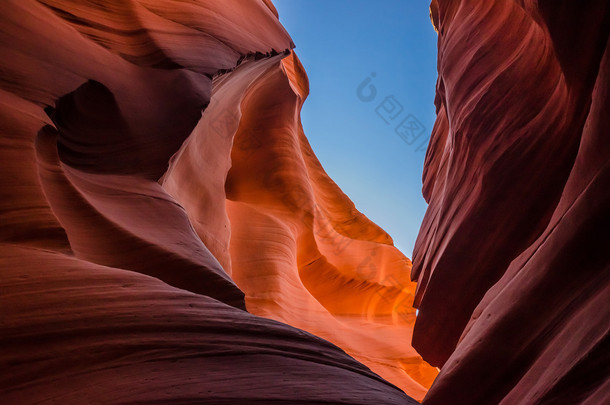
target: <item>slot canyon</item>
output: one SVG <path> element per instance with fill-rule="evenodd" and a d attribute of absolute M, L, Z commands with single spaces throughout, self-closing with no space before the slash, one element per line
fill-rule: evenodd
<path fill-rule="evenodd" d="M 431 0 L 429 29 L 438 35 L 438 75 L 435 98 L 436 118 L 425 157 L 421 190 L 427 204 L 411 260 L 399 250 L 388 233 L 362 213 L 324 170 L 302 127 L 301 110 L 310 92 L 310 83 L 293 41 L 271 0 L 2 0 L 0 7 L 0 265 L 0 404 L 439 404 L 564 404 L 601 405 L 610 403 L 610 1 L 576 1 L 562 0 Z"/>

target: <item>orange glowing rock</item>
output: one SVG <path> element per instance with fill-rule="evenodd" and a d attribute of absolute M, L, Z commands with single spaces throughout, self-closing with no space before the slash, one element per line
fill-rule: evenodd
<path fill-rule="evenodd" d="M 300 128 L 299 110 L 307 94 L 307 79 L 270 0 L 154 1 L 6 0 L 0 6 L 0 146 L 2 203 L 0 207 L 0 346 L 0 403 L 181 403 L 277 403 L 414 404 L 396 385 L 421 400 L 436 373 L 411 347 L 414 284 L 409 281 L 410 261 L 394 248 L 389 236 L 363 216 L 323 171 Z"/>
<path fill-rule="evenodd" d="M 437 369 L 426 364 L 409 344 L 416 313 L 412 305 L 415 286 L 409 279 L 410 261 L 395 248 L 389 235 L 356 210 L 353 204 L 327 176 L 310 147 L 300 124 L 299 111 L 308 94 L 307 77 L 295 54 L 286 57 L 278 56 L 263 62 L 246 62 L 227 75 L 214 80 L 212 101 L 194 132 L 174 158 L 162 184 L 186 209 L 196 230 L 246 295 L 246 306 L 250 312 L 287 323 L 329 340 L 416 399 L 421 399 L 437 373 Z M 218 174 L 219 166 L 227 170 L 226 178 Z M 226 201 L 220 201 L 218 196 L 226 190 Z M 210 174 L 221 180 L 209 181 Z"/>

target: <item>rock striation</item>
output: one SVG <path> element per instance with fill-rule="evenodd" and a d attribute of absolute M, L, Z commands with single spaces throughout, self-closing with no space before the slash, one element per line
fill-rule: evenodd
<path fill-rule="evenodd" d="M 419 310 L 412 343 L 426 360 L 443 369 L 425 398 L 424 404 L 466 403 L 471 404 L 601 404 L 610 401 L 609 361 L 610 299 L 610 170 L 609 105 L 610 55 L 610 3 L 602 1 L 581 2 L 537 0 L 484 2 L 432 0 L 431 17 L 438 34 L 437 119 L 426 157 L 423 192 L 429 204 L 414 251 L 412 278 L 418 282 L 415 304 Z"/>
<path fill-rule="evenodd" d="M 393 246 L 389 236 L 355 209 L 354 205 L 328 177 L 313 153 L 300 124 L 299 111 L 308 93 L 307 77 L 296 55 L 292 53 L 287 57 L 278 56 L 262 62 L 244 62 L 229 75 L 215 80 L 212 100 L 199 124 L 172 161 L 162 183 L 164 188 L 184 206 L 198 234 L 246 295 L 246 306 L 250 312 L 301 328 L 333 342 L 381 376 L 399 386 L 415 398 L 421 399 L 437 373 L 436 368 L 427 365 L 409 344 L 416 312 L 412 305 L 415 286 L 408 278 L 412 263 Z"/>
<path fill-rule="evenodd" d="M 6 0 L 0 6 L 0 157 L 2 162 L 0 219 L 0 369 L 0 403 L 98 403 L 321 404 L 410 404 L 423 397 L 437 373 L 409 344 L 415 318 L 412 306 L 416 285 L 409 280 L 410 261 L 393 246 L 391 237 L 361 214 L 322 169 L 303 133 L 298 114 L 308 92 L 307 77 L 270 0 L 179 1 L 175 0 L 86 1 L 68 0 Z"/>

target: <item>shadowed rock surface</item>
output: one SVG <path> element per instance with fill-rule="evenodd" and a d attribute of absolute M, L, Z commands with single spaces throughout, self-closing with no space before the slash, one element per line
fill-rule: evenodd
<path fill-rule="evenodd" d="M 20 404 L 51 403 L 367 404 L 408 404 L 423 397 L 438 371 L 423 361 L 409 343 L 415 318 L 412 304 L 416 285 L 409 280 L 410 263 L 392 244 L 391 237 L 364 216 L 325 174 L 303 135 L 298 112 L 308 93 L 307 76 L 292 50 L 293 45 L 270 1 L 133 1 L 9 0 L 0 4 L 0 158 L 2 162 L 0 219 L 0 346 L 0 402 Z"/>
<path fill-rule="evenodd" d="M 431 17 L 438 36 L 437 118 L 424 164 L 423 193 L 429 205 L 414 251 L 414 264 L 394 247 L 390 236 L 360 213 L 323 170 L 303 133 L 299 112 L 309 92 L 308 79 L 270 0 L 131 0 L 127 1 L 7 0 L 0 3 L 0 267 L 0 404 L 148 403 L 157 404 L 409 404 L 424 398 L 424 404 L 602 404 L 610 402 L 610 323 L 610 144 L 609 131 L 610 5 L 603 1 L 500 0 L 495 2 L 432 0 Z"/>
<path fill-rule="evenodd" d="M 437 118 L 426 157 L 423 192 L 429 204 L 415 248 L 412 278 L 418 282 L 415 304 L 420 310 L 413 336 L 414 347 L 432 364 L 443 368 L 423 404 L 600 404 L 610 402 L 609 351 L 610 309 L 610 140 L 609 136 L 610 4 L 606 1 L 455 1 L 433 0 L 431 16 L 439 35 L 438 49 Z"/>

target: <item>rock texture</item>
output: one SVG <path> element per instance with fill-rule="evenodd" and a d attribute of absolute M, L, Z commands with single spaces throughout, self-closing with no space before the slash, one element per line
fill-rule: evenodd
<path fill-rule="evenodd" d="M 610 72 L 610 3 L 603 1 L 584 2 L 533 0 L 505 0 L 493 2 L 433 0 L 431 16 L 439 35 L 438 50 L 437 119 L 426 158 L 423 191 L 430 205 L 423 222 L 414 253 L 413 279 L 418 282 L 415 304 L 420 309 L 412 344 L 431 363 L 443 369 L 423 402 L 427 404 L 465 403 L 470 404 L 601 404 L 610 402 L 610 383 L 608 379 L 610 314 L 610 171 L 609 104 Z"/>
<path fill-rule="evenodd" d="M 417 399 L 421 399 L 437 373 L 436 368 L 427 365 L 410 345 L 415 313 L 412 303 L 415 286 L 408 278 L 411 264 L 394 246 L 388 235 L 356 210 L 353 204 L 328 177 L 317 160 L 306 139 L 299 121 L 299 111 L 308 93 L 307 77 L 297 57 L 292 54 L 281 60 L 279 56 L 262 62 L 245 62 L 229 75 L 214 81 L 212 101 L 193 133 L 174 157 L 162 184 L 185 208 L 197 232 L 246 295 L 246 306 L 251 313 L 281 321 L 311 332 L 333 342 Z"/>
<path fill-rule="evenodd" d="M 415 318 L 412 304 L 416 285 L 408 279 L 411 262 L 392 246 L 392 238 L 361 214 L 324 172 L 308 144 L 299 122 L 299 110 L 308 93 L 307 77 L 294 52 L 291 39 L 279 23 L 275 9 L 269 0 L 178 1 L 169 0 L 91 1 L 63 0 L 4 0 L 0 6 L 0 156 L 2 163 L 0 215 L 0 369 L 0 403 L 71 403 L 350 404 L 414 404 L 398 387 L 420 400 L 437 374 L 409 345 Z"/>

